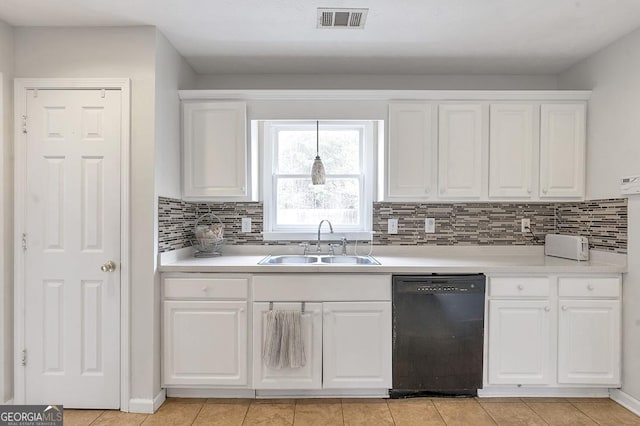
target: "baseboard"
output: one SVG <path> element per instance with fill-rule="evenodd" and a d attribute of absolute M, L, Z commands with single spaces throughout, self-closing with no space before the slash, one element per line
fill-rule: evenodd
<path fill-rule="evenodd" d="M 129 412 L 136 413 L 152 414 L 163 404 L 166 399 L 166 393 L 163 388 L 153 399 L 130 399 L 129 404 Z"/>
<path fill-rule="evenodd" d="M 247 398 L 252 399 L 256 397 L 255 391 L 251 389 L 218 389 L 196 388 L 167 388 L 166 392 L 168 397 L 183 398 Z"/>
<path fill-rule="evenodd" d="M 297 398 L 301 399 L 306 398 L 388 398 L 389 394 L 388 389 L 321 389 L 317 390 L 256 390 L 256 398 L 260 399 L 277 398 Z"/>
<path fill-rule="evenodd" d="M 486 387 L 478 390 L 478 396 L 483 398 L 500 397 L 561 397 L 596 398 L 607 398 L 611 395 L 608 388 L 568 388 L 536 387 Z"/>
<path fill-rule="evenodd" d="M 640 416 L 640 400 L 639 400 L 624 392 L 618 389 L 610 389 L 610 398 L 619 404 L 623 406 L 637 415 Z"/>

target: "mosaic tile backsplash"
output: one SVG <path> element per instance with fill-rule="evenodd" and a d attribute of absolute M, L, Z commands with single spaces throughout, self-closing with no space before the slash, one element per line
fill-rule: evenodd
<path fill-rule="evenodd" d="M 435 204 L 375 202 L 373 208 L 374 244 L 381 245 L 540 245 L 544 243 L 544 235 L 548 233 L 579 234 L 589 237 L 590 248 L 622 253 L 627 252 L 627 198 L 569 203 L 565 202 L 551 203 L 507 203 L 503 202 L 487 203 L 449 203 Z M 201 215 L 210 211 L 216 214 L 224 224 L 226 244 L 292 244 L 291 240 L 263 242 L 261 232 L 263 225 L 263 204 L 258 202 L 197 203 L 159 197 L 159 251 L 164 252 L 190 246 L 196 219 Z M 531 228 L 537 240 L 520 232 L 520 218 L 531 218 Z M 427 235 L 424 231 L 424 221 L 425 217 L 434 217 L 436 221 L 436 233 Z M 390 235 L 385 232 L 388 218 L 398 218 L 398 234 Z M 253 233 L 241 233 L 241 217 L 251 217 Z"/>

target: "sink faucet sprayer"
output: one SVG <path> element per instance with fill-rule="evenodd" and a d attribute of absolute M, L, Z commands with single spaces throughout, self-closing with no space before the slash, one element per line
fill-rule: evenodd
<path fill-rule="evenodd" d="M 326 219 L 323 220 L 321 220 L 318 226 L 317 239 L 317 253 L 321 252 L 320 240 L 321 234 L 321 228 L 323 223 L 325 222 L 329 225 L 330 231 L 330 233 L 334 233 L 332 225 L 330 221 Z"/>

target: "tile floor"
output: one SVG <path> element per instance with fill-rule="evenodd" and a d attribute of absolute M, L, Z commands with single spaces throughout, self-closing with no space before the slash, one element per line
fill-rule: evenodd
<path fill-rule="evenodd" d="M 467 425 L 471 426 L 494 425 L 571 425 L 640 425 L 640 418 L 609 399 L 555 398 L 492 398 L 458 399 L 428 398 L 393 400 L 377 399 L 306 399 L 258 400 L 169 398 L 155 414 L 151 415 L 123 413 L 116 411 L 86 410 L 64 410 L 64 426 L 112 425 L 116 426 L 151 425 L 171 426 L 178 425 L 361 425 L 373 426 L 382 425 Z"/>

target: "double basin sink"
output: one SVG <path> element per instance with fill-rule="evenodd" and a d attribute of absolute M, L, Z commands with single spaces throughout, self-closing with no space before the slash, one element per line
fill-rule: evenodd
<path fill-rule="evenodd" d="M 270 255 L 261 260 L 258 264 L 263 265 L 303 265 L 305 264 L 318 266 L 319 265 L 343 264 L 348 265 L 381 265 L 377 260 L 370 256 L 316 255 Z"/>

